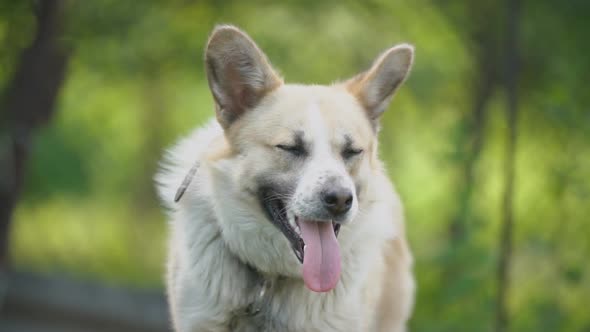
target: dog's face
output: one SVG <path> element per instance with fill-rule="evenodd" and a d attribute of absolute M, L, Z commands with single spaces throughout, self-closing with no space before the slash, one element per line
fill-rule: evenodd
<path fill-rule="evenodd" d="M 406 45 L 391 48 L 378 58 L 372 68 L 348 81 L 330 86 L 285 85 L 272 68 L 265 56 L 249 37 L 234 27 L 225 26 L 215 29 L 209 41 L 206 53 L 206 66 L 210 87 L 216 103 L 216 114 L 239 164 L 239 172 L 236 176 L 236 189 L 253 197 L 266 219 L 259 222 L 274 224 L 288 241 L 295 255 L 303 265 L 303 277 L 307 286 L 314 291 L 327 291 L 335 287 L 340 275 L 340 252 L 337 236 L 341 226 L 354 221 L 356 215 L 362 207 L 370 176 L 378 165 L 376 158 L 378 119 L 387 106 L 394 92 L 404 80 L 412 63 L 413 49 Z"/>

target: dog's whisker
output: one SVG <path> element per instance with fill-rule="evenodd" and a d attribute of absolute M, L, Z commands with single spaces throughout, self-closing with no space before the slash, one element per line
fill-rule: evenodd
<path fill-rule="evenodd" d="M 287 194 L 275 193 L 277 194 L 272 194 L 266 197 L 265 198 L 263 201 L 266 202 L 276 199 L 289 200 L 294 196 Z"/>

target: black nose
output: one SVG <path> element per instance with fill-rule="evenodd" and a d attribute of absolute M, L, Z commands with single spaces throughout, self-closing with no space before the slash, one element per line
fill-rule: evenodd
<path fill-rule="evenodd" d="M 334 216 L 338 216 L 343 214 L 349 211 L 352 205 L 353 200 L 353 196 L 351 191 L 342 187 L 337 189 L 329 189 L 322 192 L 322 200 L 325 208 Z"/>

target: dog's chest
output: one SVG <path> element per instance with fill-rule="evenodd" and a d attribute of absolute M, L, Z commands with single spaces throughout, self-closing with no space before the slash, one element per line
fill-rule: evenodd
<path fill-rule="evenodd" d="M 281 313 L 273 312 L 267 308 L 257 313 L 253 313 L 237 312 L 232 315 L 228 327 L 228 331 L 243 332 L 274 332 L 278 331 L 287 332 L 294 332 L 305 331 L 309 332 L 342 331 L 360 331 L 361 322 L 354 315 L 338 314 L 327 312 L 318 312 L 310 317 L 302 317 L 297 308 L 284 308 Z"/>
<path fill-rule="evenodd" d="M 342 293 L 328 293 L 322 294 L 314 293 L 285 281 L 266 283 L 262 284 L 261 288 L 256 289 L 251 301 L 243 307 L 233 311 L 228 328 L 229 331 L 251 332 L 256 331 L 270 332 L 275 331 L 282 331 L 286 332 L 295 331 L 356 331 L 360 330 L 359 308 L 354 307 L 356 302 L 352 297 Z"/>
<path fill-rule="evenodd" d="M 285 327 L 280 328 L 278 322 L 274 321 L 267 313 L 260 312 L 255 314 L 249 313 L 243 312 L 245 313 L 235 313 L 231 319 L 228 328 L 229 331 L 244 332 L 255 332 L 286 331 Z"/>

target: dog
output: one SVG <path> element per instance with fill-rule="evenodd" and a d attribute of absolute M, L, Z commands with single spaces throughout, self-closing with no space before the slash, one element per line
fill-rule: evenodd
<path fill-rule="evenodd" d="M 215 107 L 216 118 L 181 141 L 169 151 L 156 178 L 159 194 L 169 211 L 170 233 L 167 273 L 167 292 L 174 330 L 180 332 L 207 331 L 405 331 L 413 306 L 415 288 L 411 254 L 405 235 L 402 205 L 377 155 L 379 119 L 397 90 L 405 80 L 413 64 L 414 48 L 406 44 L 397 45 L 383 52 L 368 70 L 350 79 L 327 86 L 285 84 L 262 51 L 247 34 L 234 26 L 222 25 L 213 30 L 206 45 L 205 68 Z"/>

